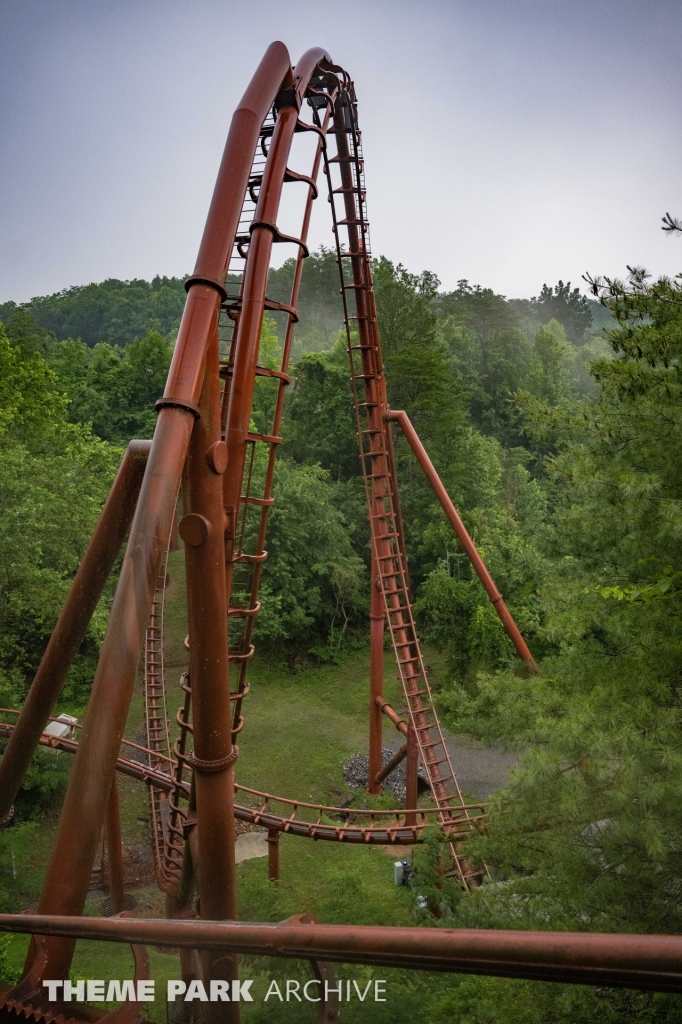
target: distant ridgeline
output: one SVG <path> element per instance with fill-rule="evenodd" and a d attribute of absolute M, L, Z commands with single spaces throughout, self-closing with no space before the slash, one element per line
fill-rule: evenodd
<path fill-rule="evenodd" d="M 60 341 L 70 338 L 80 340 L 90 347 L 100 342 L 121 347 L 153 330 L 165 335 L 177 330 L 186 298 L 182 279 L 156 276 L 150 283 L 139 279 L 128 281 L 109 279 L 101 283 L 72 287 L 52 295 L 35 297 L 21 307 L 29 313 L 40 328 L 51 333 Z M 0 319 L 7 327 L 18 306 L 13 301 L 0 305 Z"/>
<path fill-rule="evenodd" d="M 151 282 L 138 279 L 127 281 L 109 279 L 101 283 L 72 287 L 52 295 L 35 297 L 20 307 L 12 300 L 0 305 L 0 321 L 7 326 L 19 307 L 29 314 L 37 326 L 60 341 L 70 338 L 80 340 L 90 348 L 101 342 L 121 348 L 153 330 L 166 337 L 177 331 L 185 302 L 184 278 L 156 276 Z M 298 307 L 301 319 L 297 333 L 298 352 L 331 348 L 342 324 L 343 315 L 335 256 L 330 250 L 321 249 L 306 261 Z M 270 270 L 268 297 L 289 304 L 295 263 L 288 259 L 281 268 Z M 230 293 L 237 293 L 239 286 L 239 276 L 229 275 L 227 284 Z M 278 332 L 284 329 L 278 321 Z M 275 313 L 275 321 L 283 319 Z"/>
<path fill-rule="evenodd" d="M 51 295 L 35 297 L 20 306 L 11 300 L 0 305 L 0 321 L 7 326 L 18 308 L 25 310 L 39 327 L 60 341 L 70 338 L 80 340 L 90 348 L 101 342 L 121 348 L 153 331 L 167 337 L 177 331 L 185 301 L 184 278 L 157 276 L 150 282 L 139 279 L 124 281 L 113 278 L 100 283 L 72 287 Z M 295 355 L 331 349 L 344 319 L 335 253 L 322 247 L 305 261 L 298 307 L 301 322 L 297 325 Z M 537 299 L 505 301 L 488 289 L 481 290 L 499 307 L 501 301 L 515 322 L 529 334 L 534 334 L 538 327 L 554 318 L 565 328 L 567 339 L 575 344 L 581 344 L 586 331 L 597 330 L 611 321 L 610 311 L 561 283 L 553 290 L 545 285 Z M 295 263 L 291 259 L 269 273 L 268 297 L 280 302 L 289 303 Z M 464 305 L 467 283 L 462 281 L 453 293 L 440 293 L 433 301 L 438 316 L 447 317 Z M 230 293 L 237 293 L 239 276 L 230 275 L 227 282 Z M 274 314 L 281 342 L 284 320 L 282 315 Z"/>

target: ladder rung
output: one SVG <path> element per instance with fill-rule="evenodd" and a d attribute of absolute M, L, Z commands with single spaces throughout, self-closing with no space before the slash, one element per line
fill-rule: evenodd
<path fill-rule="evenodd" d="M 273 444 L 282 444 L 282 438 L 278 436 L 272 435 L 261 434 L 253 432 L 249 432 L 247 435 L 247 441 L 262 442 Z"/>
<path fill-rule="evenodd" d="M 455 874 L 463 879 L 466 879 L 476 877 L 484 877 L 485 871 L 480 870 L 476 870 L 461 874 L 459 872 L 455 872 Z"/>
<path fill-rule="evenodd" d="M 240 496 L 240 502 L 245 505 L 254 505 L 264 507 L 272 507 L 275 503 L 275 498 L 258 498 L 247 496 Z"/>
<path fill-rule="evenodd" d="M 435 727 L 433 723 L 432 725 L 422 725 L 416 727 L 418 732 L 429 732 Z M 426 707 L 414 712 L 415 714 L 418 713 L 426 714 L 427 713 L 432 712 L 432 708 Z"/>

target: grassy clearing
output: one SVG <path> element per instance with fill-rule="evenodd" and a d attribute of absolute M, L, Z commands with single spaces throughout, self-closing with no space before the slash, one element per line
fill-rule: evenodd
<path fill-rule="evenodd" d="M 240 755 L 235 775 L 240 783 L 278 795 L 335 804 L 347 793 L 340 766 L 349 754 L 367 748 L 369 675 L 368 650 L 348 655 L 340 666 L 304 666 L 292 672 L 274 658 L 256 657 L 250 670 L 251 690 L 244 707 L 246 723 L 240 737 Z M 281 885 L 268 882 L 266 857 L 238 865 L 239 919 L 276 921 L 298 913 L 311 913 L 318 921 L 331 923 L 405 925 L 416 923 L 414 893 L 392 884 L 392 862 L 397 853 L 376 848 L 281 837 Z M 56 815 L 46 815 L 38 822 L 10 828 L 0 836 L 3 900 L 10 899 L 13 910 L 36 904 L 56 827 Z M 137 895 L 141 916 L 163 916 L 164 897 L 152 886 L 135 884 L 151 866 L 147 795 L 143 786 L 119 776 L 128 889 Z M 413 1021 L 424 998 L 426 976 L 340 966 L 340 976 L 366 983 L 370 976 L 388 978 L 388 1002 L 344 1005 L 343 1020 Z M 308 965 L 292 961 L 248 960 L 242 966 L 242 976 L 254 978 L 254 1004 L 244 1006 L 244 1021 L 315 1020 L 315 1005 L 262 1000 L 271 978 L 299 978 L 304 981 L 311 977 Z M 171 718 L 182 698 L 177 682 L 186 662 L 184 561 L 182 552 L 171 553 L 171 579 L 166 606 L 166 660 Z M 129 947 L 79 941 L 73 961 L 73 977 L 128 978 L 133 971 Z M 151 1021 L 166 1022 L 165 981 L 179 976 L 178 957 L 150 949 L 151 975 L 157 982 L 157 1001 L 147 1005 Z M 128 717 L 126 737 L 139 739 L 144 719 L 143 692 L 138 681 Z M 386 653 L 385 696 L 396 707 L 401 707 L 402 697 L 390 654 Z M 21 967 L 28 942 L 25 936 L 11 937 L 7 956 L 11 965 Z M 385 744 L 399 742 L 394 728 L 385 721 Z M 452 982 L 439 978 L 427 982 L 440 992 Z M 100 914 L 100 899 L 89 901 L 85 913 Z M 429 651 L 429 659 L 437 673 L 438 661 Z M 12 851 L 18 876 L 12 876 Z"/>

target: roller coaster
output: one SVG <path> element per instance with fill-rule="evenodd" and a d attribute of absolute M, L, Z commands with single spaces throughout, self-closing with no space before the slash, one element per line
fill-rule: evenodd
<path fill-rule="evenodd" d="M 419 842 L 427 825 L 436 824 L 449 844 L 450 874 L 467 891 L 486 882 L 486 868 L 470 865 L 462 843 L 483 826 L 486 809 L 463 798 L 435 708 L 412 611 L 393 431 L 402 430 L 525 667 L 534 672 L 533 658 L 405 413 L 389 409 L 374 294 L 362 142 L 354 82 L 323 50 L 311 49 L 293 66 L 283 43 L 270 45 L 233 116 L 194 272 L 186 281 L 187 298 L 153 441 L 131 441 L 21 711 L 5 710 L 0 735 L 9 739 L 0 766 L 0 825 L 11 823 L 13 802 L 38 745 L 62 749 L 75 759 L 37 912 L 0 916 L 0 929 L 32 935 L 22 981 L 0 989 L 0 1020 L 101 1020 L 129 1024 L 142 1019 L 142 1004 L 130 1000 L 112 1012 L 46 1000 L 44 979 L 67 978 L 77 937 L 132 943 L 138 979 L 148 972 L 144 943 L 180 948 L 182 978 L 238 980 L 238 953 L 309 959 L 318 979 L 332 977 L 332 961 L 340 961 L 682 991 L 682 939 L 675 937 L 324 926 L 303 915 L 273 926 L 236 922 L 235 819 L 268 829 L 268 877 L 279 879 L 279 836 L 401 847 Z M 379 794 L 388 772 L 404 757 L 407 767 L 406 806 L 391 811 L 324 806 L 250 789 L 235 782 L 239 732 L 244 728 L 269 517 L 299 295 L 311 215 L 322 181 L 327 192 L 335 241 L 359 450 L 371 534 L 370 683 L 368 705 L 369 794 Z M 156 882 L 166 896 L 167 920 L 136 920 L 126 911 L 116 772 L 140 781 L 148 787 Z M 122 545 L 124 557 L 84 721 L 67 737 L 47 730 L 52 710 Z M 185 549 L 189 668 L 180 679 L 184 702 L 172 718 L 163 655 L 168 552 L 180 490 L 184 509 L 178 525 Z M 104 825 L 113 917 L 82 917 Z M 291 245 L 296 253 L 290 302 L 275 302 L 265 294 L 274 244 Z M 144 667 L 146 746 L 122 738 L 141 656 Z M 265 311 L 281 314 L 286 325 L 279 369 L 258 361 Z M 403 718 L 382 697 L 386 630 L 406 703 Z M 296 188 L 302 212 L 297 235 L 283 234 L 277 223 L 284 186 Z M 252 430 L 252 406 L 258 381 L 272 391 L 269 433 Z M 406 740 L 390 764 L 382 767 L 382 723 L 386 715 Z M 293 139 L 304 132 L 311 141 L 308 174 L 290 168 Z M 202 1003 L 202 1020 L 237 1021 L 239 1003 Z M 417 765 L 425 771 L 431 799 L 417 804 Z M 321 1002 L 319 1020 L 335 1020 L 338 1010 L 331 997 Z"/>

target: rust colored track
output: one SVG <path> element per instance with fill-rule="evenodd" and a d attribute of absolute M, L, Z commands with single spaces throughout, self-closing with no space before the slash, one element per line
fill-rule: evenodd
<path fill-rule="evenodd" d="M 357 119 L 357 101 L 352 81 L 344 79 L 341 103 L 334 106 L 335 157 L 325 152 L 325 167 L 338 260 L 362 473 L 365 485 L 372 540 L 372 585 L 383 596 L 382 608 L 411 721 L 416 734 L 421 762 L 426 770 L 434 798 L 441 809 L 441 823 L 453 832 L 450 805 L 464 803 L 435 708 L 413 616 L 395 459 L 387 415 L 389 410 L 372 277 L 362 145 Z M 467 890 L 480 881 L 483 871 L 471 869 L 462 857 L 460 845 L 453 840 L 451 848 L 456 873 Z M 334 187 L 332 167 L 339 166 L 340 189 Z M 344 273 L 345 261 L 350 262 L 352 281 L 348 281 Z M 338 216 L 336 207 L 337 195 L 342 199 L 343 216 Z M 347 296 L 350 291 L 354 299 L 352 311 Z"/>
<path fill-rule="evenodd" d="M 412 845 L 419 840 L 424 829 L 436 823 L 441 811 L 435 807 L 419 807 L 413 823 L 406 821 L 407 816 L 405 809 L 373 810 L 344 808 L 301 801 L 271 794 L 235 783 L 234 818 L 272 830 L 310 839 L 370 845 Z M 148 785 L 151 799 L 169 800 L 177 788 L 174 780 L 177 762 L 124 739 L 127 756 L 119 756 L 116 771 Z M 472 835 L 485 818 L 482 803 L 449 808 L 458 834 L 466 827 Z M 44 734 L 40 741 L 42 746 L 72 754 L 78 750 L 78 741 Z M 161 871 L 160 886 L 165 890 L 173 889 L 170 880 L 174 873 Z M 0 738 L 12 736 L 12 726 L 0 722 Z M 184 781 L 181 788 L 185 799 L 189 799 L 190 785 Z M 158 844 L 158 855 L 163 858 L 164 848 L 162 839 Z M 0 714 L 19 714 L 11 709 L 0 709 Z"/>
<path fill-rule="evenodd" d="M 482 807 L 464 803 L 436 713 L 414 623 L 390 420 L 398 419 L 519 654 L 532 670 L 532 657 L 406 417 L 389 410 L 374 297 L 362 145 L 353 81 L 322 49 L 310 49 L 293 68 L 283 43 L 270 45 L 233 117 L 195 268 L 186 283 L 187 300 L 152 442 L 132 442 L 16 725 L 0 725 L 9 742 L 0 765 L 0 826 L 5 823 L 31 757 L 39 743 L 71 752 L 75 758 L 37 916 L 3 916 L 0 928 L 34 932 L 21 983 L 0 995 L 0 1021 L 23 1017 L 47 1023 L 72 1007 L 49 1007 L 42 993 L 43 978 L 67 978 L 77 936 L 180 946 L 183 975 L 236 981 L 239 951 L 312 959 L 316 977 L 331 977 L 328 960 L 681 990 L 682 952 L 679 938 L 648 936 L 571 936 L 413 929 L 346 929 L 315 925 L 303 917 L 278 925 L 236 925 L 235 817 L 266 827 L 273 845 L 281 832 L 317 840 L 403 845 L 419 841 L 425 825 L 436 818 L 452 850 L 453 872 L 466 890 L 480 883 L 484 871 L 469 865 L 461 844 L 481 824 Z M 326 180 L 337 250 L 362 469 L 372 536 L 370 747 L 370 791 L 380 791 L 382 710 L 407 734 L 409 802 L 405 809 L 378 812 L 326 807 L 248 789 L 235 783 L 234 771 L 248 694 L 260 579 L 267 557 L 266 538 L 301 278 L 311 215 L 321 173 Z M 121 842 L 115 779 L 119 771 L 149 786 L 157 877 L 171 918 L 191 917 L 199 906 L 203 921 L 98 921 L 81 917 L 105 818 L 110 862 L 116 865 L 115 905 L 123 903 Z M 43 730 L 120 546 L 130 532 L 90 699 L 78 741 L 45 736 Z M 164 560 L 181 483 L 187 584 L 189 670 L 180 680 L 184 697 L 172 750 L 163 659 Z M 266 293 L 272 246 L 293 245 L 296 270 L 288 303 L 275 302 Z M 141 652 L 145 669 L 147 745 L 121 744 Z M 383 632 L 388 628 L 410 720 L 402 723 L 382 698 Z M 258 353 L 265 310 L 285 318 L 284 345 L 277 366 Z M 283 234 L 277 219 L 283 188 L 301 190 L 303 211 L 297 235 Z M 140 1020 L 140 1007 L 134 1002 L 105 1016 L 89 1010 L 74 1018 L 128 1024 Z M 255 388 L 271 388 L 271 420 L 254 430 L 251 420 Z M 416 752 L 418 748 L 436 807 L 416 808 Z M 239 1004 L 210 1002 L 202 1009 L 207 1022 L 237 1022 Z M 308 167 L 292 167 L 292 142 L 303 133 L 314 141 Z M 147 970 L 144 953 L 134 944 L 138 977 Z M 271 872 L 275 880 L 279 861 L 272 845 Z"/>

